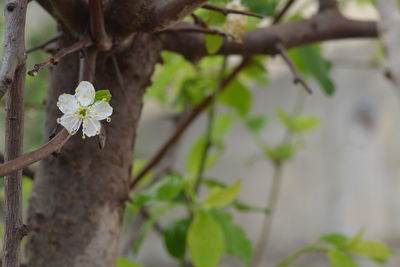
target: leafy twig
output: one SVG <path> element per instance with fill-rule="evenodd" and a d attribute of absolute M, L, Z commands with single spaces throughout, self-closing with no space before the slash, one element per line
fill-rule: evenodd
<path fill-rule="evenodd" d="M 210 95 L 201 102 L 181 123 L 170 137 L 161 147 L 157 152 L 149 161 L 143 168 L 133 179 L 130 185 L 131 191 L 137 184 L 153 167 L 157 165 L 159 161 L 163 158 L 170 148 L 174 146 L 176 142 L 180 139 L 183 134 L 192 123 L 211 103 L 215 95 Z M 220 92 L 221 91 L 225 90 L 229 84 L 233 81 L 243 68 L 244 69 L 250 62 L 250 58 L 245 57 L 242 61 L 231 73 L 224 81 L 221 86 Z"/>
<path fill-rule="evenodd" d="M 221 67 L 219 79 L 219 83 L 215 91 L 214 96 L 210 104 L 210 108 L 209 108 L 207 125 L 205 141 L 205 146 L 202 155 L 201 155 L 199 167 L 194 188 L 194 192 L 198 193 L 202 181 L 205 168 L 209 152 L 212 145 L 213 132 L 213 128 L 215 119 L 216 107 L 216 101 L 221 90 L 225 72 L 227 64 L 227 58 L 229 57 L 224 57 Z"/>

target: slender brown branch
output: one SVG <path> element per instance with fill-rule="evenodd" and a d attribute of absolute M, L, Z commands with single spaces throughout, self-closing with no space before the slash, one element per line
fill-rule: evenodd
<path fill-rule="evenodd" d="M 26 168 L 23 168 L 22 172 L 23 176 L 30 178 L 32 180 L 34 180 L 35 172 L 36 172 L 35 170 L 28 167 L 24 167 Z M 5 159 L 4 161 L 4 155 L 0 153 L 0 163 L 4 163 Z"/>
<path fill-rule="evenodd" d="M 27 166 L 31 165 L 33 163 L 41 160 L 51 155 L 54 151 L 59 151 L 69 138 L 71 137 L 66 129 L 64 129 L 54 137 L 54 138 L 44 145 L 36 150 L 23 155 L 15 159 L 6 162 L 0 166 L 0 177 L 2 177 L 9 174 L 22 169 Z"/>
<path fill-rule="evenodd" d="M 5 46 L 3 59 L 3 63 L 0 74 L 1 80 L 0 97 L 7 92 L 6 109 L 5 138 L 5 153 L 4 157 L 7 162 L 18 157 L 22 154 L 23 144 L 24 95 L 26 65 L 25 52 L 25 24 L 26 18 L 27 0 L 9 0 L 6 2 L 5 13 L 6 30 L 5 37 Z M 5 230 L 2 266 L 7 267 L 19 267 L 21 259 L 20 250 L 21 239 L 23 238 L 21 231 L 23 227 L 22 218 L 22 171 L 12 171 L 6 176 L 4 185 L 5 193 Z"/>
<path fill-rule="evenodd" d="M 282 58 L 288 66 L 294 77 L 293 76 L 293 81 L 295 84 L 300 83 L 309 94 L 312 94 L 312 90 L 310 86 L 308 85 L 304 79 L 300 74 L 293 62 L 287 53 L 285 49 L 282 44 L 278 43 L 277 42 L 276 47 L 278 53 Z"/>
<path fill-rule="evenodd" d="M 209 4 L 206 4 L 202 6 L 202 8 L 215 11 L 224 14 L 225 16 L 229 14 L 237 14 L 241 15 L 250 16 L 262 19 L 265 17 L 261 15 L 251 12 L 239 10 L 224 8 L 217 6 Z"/>
<path fill-rule="evenodd" d="M 278 24 L 282 19 L 287 12 L 290 8 L 295 2 L 297 0 L 288 0 L 285 5 L 274 18 L 272 24 Z"/>
<path fill-rule="evenodd" d="M 90 19 L 91 31 L 94 41 L 99 50 L 103 51 L 107 51 L 111 49 L 112 47 L 112 42 L 107 33 L 105 29 L 103 9 L 101 0 L 89 0 Z"/>
<path fill-rule="evenodd" d="M 49 45 L 50 44 L 55 42 L 60 39 L 63 35 L 62 33 L 59 33 L 50 39 L 38 45 L 31 48 L 26 51 L 27 54 L 33 52 L 37 50 L 42 49 Z"/>
<path fill-rule="evenodd" d="M 62 49 L 49 59 L 41 63 L 37 64 L 35 64 L 33 69 L 28 72 L 29 76 L 34 76 L 43 68 L 49 65 L 53 65 L 56 64 L 59 60 L 65 56 L 77 51 L 81 49 L 89 46 L 93 44 L 92 39 L 91 41 L 90 37 L 86 37 L 70 46 Z"/>
<path fill-rule="evenodd" d="M 174 146 L 176 142 L 178 142 L 180 138 L 187 129 L 193 122 L 212 102 L 214 95 L 211 95 L 206 98 L 194 109 L 191 112 L 181 123 L 170 137 L 162 146 L 158 151 L 149 161 L 143 168 L 133 179 L 130 185 L 130 189 L 133 189 L 150 170 L 160 162 L 163 158 L 170 148 Z M 221 92 L 226 89 L 229 84 L 233 81 L 243 68 L 244 69 L 250 62 L 250 58 L 245 57 L 242 61 L 231 73 L 226 79 L 222 82 L 220 90 Z"/>

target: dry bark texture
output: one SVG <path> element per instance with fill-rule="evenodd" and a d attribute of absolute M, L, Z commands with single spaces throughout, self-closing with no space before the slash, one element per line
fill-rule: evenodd
<path fill-rule="evenodd" d="M 28 266 L 33 267 L 55 266 L 59 267 L 88 266 L 114 266 L 118 251 L 118 244 L 124 205 L 128 197 L 129 182 L 135 134 L 141 110 L 144 90 L 149 85 L 155 64 L 160 60 L 160 42 L 147 34 L 137 35 L 129 50 L 117 56 L 120 69 L 124 78 L 125 91 L 119 86 L 113 66 L 108 60 L 104 66 L 98 65 L 95 80 L 95 89 L 110 89 L 113 96 L 111 103 L 114 109 L 111 124 L 104 123 L 107 139 L 105 148 L 100 151 L 97 137 L 84 140 L 78 135 L 73 137 L 64 147 L 60 156 L 49 158 L 43 161 L 35 180 L 35 186 L 30 203 L 28 223 L 32 229 L 27 246 L 28 258 Z M 71 93 L 77 84 L 79 59 L 76 54 L 64 58 L 52 71 L 47 103 L 46 136 L 50 134 L 56 123 L 56 119 L 60 114 L 55 104 L 59 95 L 67 90 Z"/>

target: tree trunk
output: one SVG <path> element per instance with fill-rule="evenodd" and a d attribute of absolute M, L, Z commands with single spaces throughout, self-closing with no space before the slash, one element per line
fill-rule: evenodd
<path fill-rule="evenodd" d="M 159 60 L 161 47 L 159 41 L 150 35 L 142 34 L 136 36 L 130 48 L 116 56 L 125 86 L 124 90 L 118 82 L 117 75 L 110 58 L 103 64 L 99 61 L 94 82 L 96 90 L 109 89 L 113 95 L 111 104 L 114 109 L 111 123 L 103 123 L 107 137 L 105 149 L 100 150 L 97 137 L 82 140 L 80 132 L 71 138 L 63 148 L 59 157 L 51 157 L 43 161 L 38 174 L 35 178 L 35 187 L 31 197 L 28 215 L 28 223 L 32 230 L 27 245 L 28 267 L 44 267 L 48 266 L 67 267 L 80 266 L 84 267 L 99 266 L 114 266 L 118 251 L 119 238 L 125 201 L 128 199 L 130 174 L 135 134 L 141 111 L 143 94 L 150 81 L 155 65 Z M 63 59 L 51 72 L 51 79 L 47 102 L 46 137 L 50 135 L 56 124 L 56 118 L 61 115 L 56 105 L 57 97 L 64 92 L 72 93 L 78 82 L 78 56 L 74 54 Z"/>

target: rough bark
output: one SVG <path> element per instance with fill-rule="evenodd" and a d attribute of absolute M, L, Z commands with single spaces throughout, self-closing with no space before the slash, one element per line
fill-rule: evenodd
<path fill-rule="evenodd" d="M 150 82 L 150 77 L 158 60 L 161 46 L 158 40 L 146 34 L 142 34 L 136 38 L 129 50 L 117 56 L 120 69 L 124 79 L 125 91 L 121 88 L 111 63 L 97 66 L 95 85 L 96 89 L 110 89 L 113 96 L 111 103 L 114 109 L 111 123 L 104 125 L 107 136 L 106 146 L 103 150 L 99 150 L 97 137 L 84 140 L 78 135 L 73 137 L 64 147 L 60 156 L 49 158 L 43 161 L 36 176 L 35 187 L 31 197 L 28 222 L 32 230 L 27 246 L 28 266 L 33 267 L 54 266 L 61 267 L 86 266 L 114 266 L 118 251 L 118 244 L 124 205 L 128 197 L 130 172 L 135 134 L 141 110 L 143 93 Z M 67 89 L 72 91 L 78 83 L 78 58 L 76 54 L 67 56 L 52 70 L 47 102 L 46 136 L 52 131 L 59 113 L 55 104 L 57 97 Z"/>
<path fill-rule="evenodd" d="M 5 177 L 5 230 L 2 267 L 20 267 L 20 243 L 23 236 L 24 236 L 22 220 L 22 169 Z M 25 65 L 21 65 L 15 72 L 12 85 L 7 95 L 7 104 L 6 129 L 5 160 L 7 161 L 18 157 L 22 154 L 23 140 L 24 103 L 24 99 L 23 95 L 25 84 L 25 74 L 26 70 Z"/>

